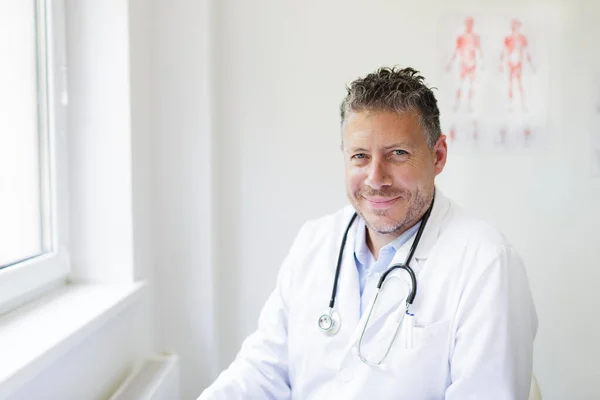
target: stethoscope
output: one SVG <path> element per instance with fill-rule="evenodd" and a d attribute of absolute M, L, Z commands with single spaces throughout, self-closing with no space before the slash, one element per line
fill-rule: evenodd
<path fill-rule="evenodd" d="M 406 299 L 404 313 L 402 319 L 406 315 L 412 315 L 409 310 L 414 301 L 417 291 L 417 282 L 415 274 L 413 270 L 409 265 L 419 243 L 427 222 L 430 216 L 434 203 L 433 199 L 423 218 L 412 244 L 407 258 L 404 263 L 397 264 L 390 266 L 380 278 L 377 285 L 377 289 L 364 325 L 357 347 L 357 352 L 360 359 L 366 364 L 375 366 L 379 366 L 385 359 L 389 353 L 399 332 L 402 320 L 398 322 L 395 333 L 385 354 L 379 361 L 373 362 L 368 361 L 362 354 L 361 349 L 362 341 L 372 313 L 380 293 L 389 274 L 396 269 L 400 269 L 406 271 L 410 277 L 411 287 L 409 294 Z M 337 285 L 342 263 L 343 254 L 350 228 L 357 217 L 356 211 L 350 220 L 344 233 L 339 251 L 331 298 L 330 298 L 328 311 L 320 316 L 318 322 L 319 329 L 328 336 L 333 336 L 338 332 L 341 326 L 341 321 L 339 313 L 334 310 L 335 301 L 337 293 Z"/>

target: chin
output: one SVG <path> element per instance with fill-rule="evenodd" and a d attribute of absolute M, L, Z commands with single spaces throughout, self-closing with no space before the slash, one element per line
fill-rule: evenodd
<path fill-rule="evenodd" d="M 365 214 L 371 216 L 372 218 L 384 220 L 389 221 L 387 222 L 399 221 L 404 219 L 408 211 L 406 204 L 402 203 L 403 204 L 397 204 L 393 207 L 385 209 L 374 209 L 366 205 L 366 207 L 363 207 Z"/>
<path fill-rule="evenodd" d="M 398 210 L 394 209 L 378 210 L 372 210 L 368 208 L 362 212 L 362 215 L 372 228 L 379 232 L 386 232 L 391 233 L 398 229 L 405 221 L 406 215 L 406 209 Z"/>
<path fill-rule="evenodd" d="M 368 223 L 369 226 L 377 231 L 386 231 L 397 225 L 399 219 L 393 218 L 388 215 L 383 215 L 379 212 L 374 213 L 370 211 L 362 214 L 365 219 Z"/>
<path fill-rule="evenodd" d="M 399 227 L 397 221 L 388 220 L 384 221 L 376 220 L 375 221 L 371 220 L 371 221 L 368 225 L 371 230 L 383 235 L 391 234 L 396 233 Z"/>

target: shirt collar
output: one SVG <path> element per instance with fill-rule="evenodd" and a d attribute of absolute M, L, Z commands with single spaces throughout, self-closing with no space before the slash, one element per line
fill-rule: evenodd
<path fill-rule="evenodd" d="M 366 242 L 366 224 L 363 218 L 359 216 L 358 218 L 358 222 L 354 253 L 357 260 L 363 265 L 367 265 L 370 255 L 370 251 Z M 394 253 L 416 233 L 422 221 L 419 222 L 404 232 L 397 238 L 383 247 L 380 251 L 380 253 L 389 249 Z"/>

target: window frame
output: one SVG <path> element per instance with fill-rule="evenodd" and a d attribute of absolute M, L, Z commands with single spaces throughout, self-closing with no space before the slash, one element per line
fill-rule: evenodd
<path fill-rule="evenodd" d="M 71 271 L 69 251 L 68 214 L 69 206 L 68 202 L 67 135 L 67 74 L 65 28 L 65 7 L 64 0 L 31 0 L 35 5 L 36 51 L 38 110 L 38 128 L 40 155 L 40 165 L 46 164 L 47 168 L 40 168 L 41 196 L 41 205 L 48 216 L 50 223 L 42 227 L 43 244 L 50 249 L 46 252 L 0 269 L 0 315 L 42 294 L 51 288 L 65 284 Z"/>

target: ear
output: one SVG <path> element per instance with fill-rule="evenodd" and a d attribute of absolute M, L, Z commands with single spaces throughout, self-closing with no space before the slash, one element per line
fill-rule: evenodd
<path fill-rule="evenodd" d="M 433 152 L 434 160 L 434 170 L 436 176 L 440 174 L 443 170 L 445 166 L 447 158 L 447 144 L 445 135 L 441 135 L 434 146 Z"/>

